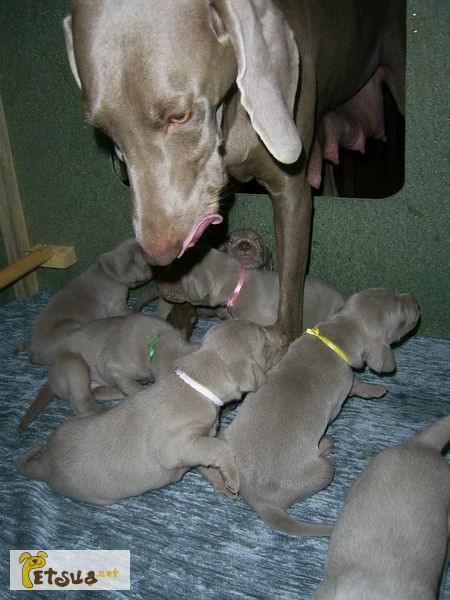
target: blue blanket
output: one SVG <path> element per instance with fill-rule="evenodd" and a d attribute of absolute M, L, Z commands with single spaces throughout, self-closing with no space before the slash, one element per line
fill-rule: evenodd
<path fill-rule="evenodd" d="M 34 320 L 49 298 L 50 294 L 40 293 L 32 298 L 14 301 L 0 308 L 0 389 L 2 478 L 1 482 L 0 511 L 3 519 L 0 536 L 0 598 L 21 598 L 24 592 L 9 592 L 9 551 L 15 549 L 123 549 L 131 551 L 131 591 L 92 592 L 94 598 L 130 598 L 138 600 L 251 600 L 289 600 L 309 598 L 323 576 L 328 542 L 326 538 L 295 538 L 277 533 L 264 524 L 243 500 L 234 501 L 218 495 L 196 471 L 188 472 L 179 482 L 108 507 L 91 506 L 59 496 L 43 483 L 26 479 L 17 473 L 16 464 L 25 451 L 46 439 L 54 428 L 71 414 L 69 407 L 61 400 L 53 400 L 23 434 L 16 433 L 18 422 L 46 378 L 48 368 L 30 364 L 24 351 L 14 357 L 12 351 L 27 335 Z M 336 439 L 335 446 L 329 457 L 335 466 L 335 477 L 329 487 L 309 499 L 297 503 L 289 512 L 304 520 L 333 522 L 338 514 L 345 491 L 371 459 L 383 448 L 403 441 L 436 419 L 450 412 L 450 340 L 420 337 L 413 337 L 394 349 L 398 369 L 393 375 L 380 377 L 370 372 L 364 373 L 364 380 L 385 383 L 390 392 L 380 400 L 349 399 L 329 431 Z M 194 334 L 198 340 L 214 321 L 202 319 Z M 32 598 L 49 598 L 49 592 L 33 591 Z M 74 592 L 59 591 L 58 598 L 74 598 Z M 444 597 L 450 600 L 450 576 Z M 223 418 L 224 425 L 233 418 L 236 411 Z"/>

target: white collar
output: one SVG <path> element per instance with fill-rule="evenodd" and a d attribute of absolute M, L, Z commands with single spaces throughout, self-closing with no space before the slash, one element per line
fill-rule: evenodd
<path fill-rule="evenodd" d="M 210 390 L 192 378 L 183 371 L 176 369 L 175 373 L 186 383 L 192 388 L 201 394 L 217 406 L 223 406 L 224 402 Z"/>

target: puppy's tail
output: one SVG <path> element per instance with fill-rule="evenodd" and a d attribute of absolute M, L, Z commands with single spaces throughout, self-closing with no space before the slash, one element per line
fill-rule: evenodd
<path fill-rule="evenodd" d="M 48 403 L 54 395 L 47 381 L 43 386 L 42 386 L 35 399 L 28 409 L 20 422 L 18 426 L 18 431 L 22 432 L 35 417 Z"/>
<path fill-rule="evenodd" d="M 23 456 L 18 465 L 18 470 L 21 474 L 33 479 L 47 481 L 48 479 L 45 464 L 39 458 L 35 458 L 35 455 L 39 453 L 43 449 L 44 445 L 37 445 L 32 448 Z"/>
<path fill-rule="evenodd" d="M 416 435 L 411 441 L 414 442 L 418 442 L 434 449 L 440 452 L 442 452 L 445 447 L 450 441 L 450 415 L 441 418 L 431 425 L 427 427 Z"/>
<path fill-rule="evenodd" d="M 301 536 L 331 536 L 333 529 L 333 525 L 318 523 L 298 521 L 290 516 L 286 511 L 279 507 L 262 503 L 253 504 L 253 507 L 262 519 L 273 528 L 279 531 L 290 535 Z"/>

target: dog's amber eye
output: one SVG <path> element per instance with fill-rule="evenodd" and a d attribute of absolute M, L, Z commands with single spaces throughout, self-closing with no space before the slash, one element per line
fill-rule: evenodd
<path fill-rule="evenodd" d="M 171 115 L 167 120 L 171 123 L 178 124 L 182 124 L 186 122 L 190 118 L 191 114 L 190 110 L 185 112 L 186 113 L 175 114 L 177 115 Z"/>

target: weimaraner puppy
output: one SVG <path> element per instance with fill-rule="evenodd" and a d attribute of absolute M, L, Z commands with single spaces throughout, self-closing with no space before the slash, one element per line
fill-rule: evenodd
<path fill-rule="evenodd" d="M 82 325 L 96 319 L 130 314 L 127 304 L 128 290 L 151 279 L 153 275 L 135 239 L 131 238 L 121 243 L 114 249 L 99 256 L 96 262 L 60 290 L 48 303 L 38 316 L 32 328 L 29 346 L 29 355 L 31 362 L 41 364 L 51 364 L 55 357 L 60 343 L 70 334 Z"/>
<path fill-rule="evenodd" d="M 265 270 L 244 270 L 235 259 L 215 249 L 209 249 L 199 262 L 179 278 L 172 282 L 172 277 L 166 282 L 162 280 L 158 281 L 158 287 L 161 297 L 170 302 L 188 302 L 195 305 L 223 307 L 218 316 L 231 315 L 251 320 L 262 325 L 272 325 L 276 322 L 279 290 L 279 276 L 277 272 Z M 340 293 L 322 279 L 307 274 L 305 281 L 303 321 L 308 328 L 327 318 L 339 309 L 345 301 Z M 188 253 L 184 260 L 189 258 Z"/>
<path fill-rule="evenodd" d="M 437 600 L 447 564 L 450 529 L 450 466 L 441 453 L 450 440 L 450 415 L 440 419 L 403 444 L 383 450 L 370 464 L 346 493 L 344 505 L 338 518 L 330 541 L 324 582 L 319 585 L 314 596 L 314 600 L 384 600 L 388 598 L 398 600 Z"/>
<path fill-rule="evenodd" d="M 273 270 L 271 249 L 263 240 L 260 234 L 254 230 L 249 228 L 239 228 L 230 232 L 221 250 L 234 258 L 247 269 L 256 269 Z"/>
<path fill-rule="evenodd" d="M 161 487 L 178 480 L 192 466 L 207 465 L 218 469 L 226 487 L 233 494 L 238 493 L 239 481 L 233 455 L 227 444 L 215 437 L 219 408 L 223 404 L 240 397 L 245 392 L 255 390 L 265 381 L 265 372 L 278 361 L 285 349 L 284 340 L 277 328 L 263 328 L 251 322 L 240 320 L 231 320 L 211 328 L 202 340 L 200 349 L 176 361 L 176 371 L 154 385 L 151 390 L 145 390 L 103 413 L 84 417 L 72 417 L 56 430 L 45 445 L 33 448 L 22 460 L 19 469 L 24 475 L 45 481 L 56 491 L 77 500 L 100 504 L 111 504 L 123 498 Z"/>
<path fill-rule="evenodd" d="M 44 385 L 20 422 L 18 430 L 22 431 L 36 415 L 55 395 L 70 402 L 76 414 L 84 415 L 105 410 L 104 406 L 95 402 L 94 398 L 103 400 L 123 398 L 143 390 L 141 382 L 151 380 L 157 381 L 171 371 L 173 362 L 178 358 L 196 350 L 199 345 L 192 343 L 187 343 L 179 330 L 157 317 L 140 314 L 131 314 L 127 316 L 110 317 L 95 320 L 80 327 L 61 342 L 54 360 L 49 369 L 48 382 Z M 92 390 L 93 383 L 99 387 Z"/>
<path fill-rule="evenodd" d="M 388 85 L 401 111 L 404 103 L 405 0 L 340 0 L 199 0 L 195 2 L 168 0 L 75 0 L 64 23 L 67 51 L 74 78 L 81 89 L 84 115 L 88 122 L 109 133 L 128 169 L 134 206 L 133 217 L 134 232 L 151 265 L 167 265 L 197 241 L 209 225 L 222 222 L 220 211 L 221 193 L 230 174 L 240 182 L 256 178 L 270 193 L 274 211 L 276 245 L 280 275 L 279 324 L 291 341 L 301 332 L 302 298 L 309 246 L 312 203 L 310 184 L 320 180 L 321 163 L 340 142 L 349 148 L 359 148 L 360 137 L 371 130 L 383 138 L 382 82 Z M 314 165 L 307 169 L 314 144 Z M 342 104 L 347 110 L 335 111 Z M 339 127 L 329 127 L 330 120 Z"/>
<path fill-rule="evenodd" d="M 240 228 L 232 231 L 228 236 L 220 251 L 226 253 L 248 269 L 256 269 L 273 270 L 271 250 L 255 230 L 247 228 Z M 138 298 L 133 309 L 135 313 L 141 311 L 145 305 L 159 297 L 159 293 L 156 287 L 148 289 Z M 168 304 L 161 298 L 157 308 L 157 314 L 163 318 L 167 318 L 173 306 Z M 223 312 L 219 310 L 222 318 L 227 311 Z M 206 312 L 207 316 L 215 313 L 210 311 Z M 200 314 L 205 314 L 205 311 L 200 310 Z"/>
<path fill-rule="evenodd" d="M 309 497 L 329 484 L 333 476 L 333 467 L 325 456 L 332 447 L 333 439 L 325 433 L 328 426 L 337 416 L 343 403 L 349 394 L 365 397 L 380 396 L 386 391 L 384 387 L 364 383 L 354 377 L 352 368 L 361 369 L 365 363 L 377 373 L 394 371 L 395 363 L 390 344 L 400 339 L 414 327 L 419 316 L 416 301 L 408 294 L 398 294 L 382 288 L 372 288 L 353 295 L 336 314 L 292 343 L 287 353 L 269 373 L 266 384 L 256 392 L 247 396 L 238 414 L 229 426 L 220 432 L 219 437 L 228 443 L 234 453 L 240 479 L 240 494 L 255 510 L 264 521 L 277 530 L 294 535 L 331 535 L 332 525 L 300 522 L 287 514 L 286 509 L 299 499 Z M 211 469 L 200 470 L 213 484 L 217 491 L 224 491 L 222 483 Z"/>

